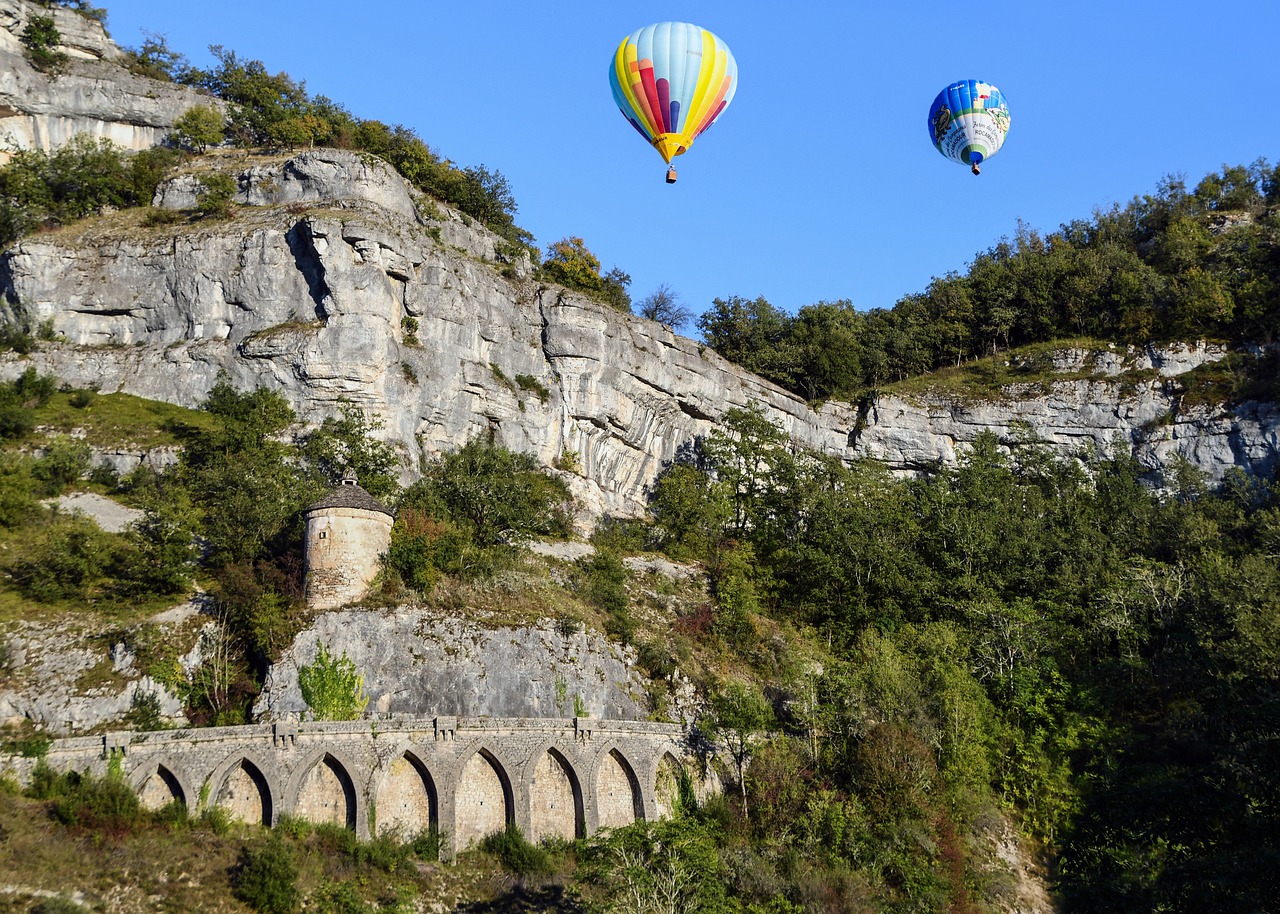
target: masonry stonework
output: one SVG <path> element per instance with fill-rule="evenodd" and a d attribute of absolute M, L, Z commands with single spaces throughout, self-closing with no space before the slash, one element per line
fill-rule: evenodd
<path fill-rule="evenodd" d="M 357 484 L 353 474 L 348 473 L 341 484 L 303 512 L 306 524 L 305 539 L 306 597 L 309 608 L 320 611 L 340 608 L 361 599 L 379 570 L 380 556 L 388 550 L 394 518 L 392 513 Z"/>
<path fill-rule="evenodd" d="M 700 781 L 681 726 L 637 721 L 606 721 L 577 718 L 451 718 L 439 717 L 340 722 L 281 722 L 246 726 L 137 733 L 123 732 L 53 741 L 44 759 L 54 770 L 87 772 L 103 777 L 114 762 L 150 809 L 181 801 L 193 812 L 217 805 L 242 822 L 274 825 L 282 814 L 346 826 L 363 838 L 395 832 L 407 837 L 435 825 L 442 831 L 446 857 L 510 823 L 532 837 L 588 835 L 603 827 L 616 827 L 669 814 L 682 771 L 703 791 L 718 789 L 712 780 Z M 0 772 L 28 783 L 37 760 L 0 755 Z"/>

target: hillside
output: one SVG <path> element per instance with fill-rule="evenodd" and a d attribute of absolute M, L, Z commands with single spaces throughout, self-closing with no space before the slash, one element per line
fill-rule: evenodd
<path fill-rule="evenodd" d="M 1059 272 L 1092 257 L 1084 229 L 992 255 L 887 313 L 821 306 L 786 319 L 759 302 L 703 315 L 701 343 L 627 311 L 616 278 L 528 247 L 499 173 L 452 166 L 409 131 L 366 121 L 221 48 L 214 71 L 186 72 L 163 54 L 116 49 L 86 3 L 0 0 L 1 121 L 21 147 L 0 173 L 0 331 L 0 718 L 0 877 L 15 910 L 515 910 L 647 910 L 678 889 L 674 910 L 767 914 L 850 911 L 1267 910 L 1275 884 L 1277 620 L 1280 616 L 1280 406 L 1258 369 L 1270 363 L 1274 249 L 1264 231 L 1228 264 L 1232 230 L 1275 220 L 1273 189 L 1183 215 L 1199 253 L 1222 261 L 1215 302 L 1242 302 L 1178 333 L 1154 332 L 1196 311 L 1183 274 L 1150 282 L 1130 312 L 1152 318 L 1136 336 L 1084 317 L 1067 337 Z M 331 613 L 305 602 L 304 513 L 350 472 L 396 516 L 366 598 Z M 683 734 L 682 748 L 632 770 L 621 742 L 591 741 L 597 720 Z M 386 824 L 412 803 L 386 787 L 414 766 L 442 766 L 415 782 L 425 812 L 408 833 Z M 48 14 L 63 40 L 61 72 L 39 70 L 27 26 Z M 518 833 L 544 793 L 559 804 L 561 832 Z M 979 280 L 995 269 L 1026 279 L 1004 300 Z M 208 136 L 186 114 L 209 101 L 220 120 Z M 300 753 L 304 745 L 327 715 L 336 742 Z M 1209 221 L 1247 210 L 1250 218 L 1209 234 Z M 1077 315 L 1108 315 L 1116 301 L 1096 298 Z M 132 155 L 70 134 L 120 138 Z M 1019 317 L 988 335 L 997 304 Z M 90 759 L 70 773 L 48 767 L 57 758 Z M 131 107 L 141 97 L 159 105 L 146 120 Z M 157 763 L 147 746 L 182 745 Z"/>

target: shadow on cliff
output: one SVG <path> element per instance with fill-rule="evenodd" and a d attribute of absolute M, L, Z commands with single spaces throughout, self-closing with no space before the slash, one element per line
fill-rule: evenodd
<path fill-rule="evenodd" d="M 457 906 L 453 910 L 453 914 L 587 914 L 588 909 L 568 893 L 563 886 L 555 885 L 528 887 L 519 885 L 489 901 L 471 902 Z"/>
<path fill-rule="evenodd" d="M 326 316 L 324 301 L 330 292 L 325 280 L 325 269 L 319 253 L 315 248 L 310 226 L 305 219 L 297 223 L 286 233 L 285 238 L 297 268 L 304 278 L 314 305 L 316 318 L 323 320 Z"/>

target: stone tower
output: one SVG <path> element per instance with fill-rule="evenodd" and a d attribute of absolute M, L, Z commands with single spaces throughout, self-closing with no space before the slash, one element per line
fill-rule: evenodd
<path fill-rule="evenodd" d="M 335 609 L 363 598 L 379 569 L 379 556 L 388 550 L 394 518 L 392 512 L 357 484 L 355 474 L 349 470 L 339 485 L 304 511 L 306 524 L 305 543 L 306 597 L 309 607 L 318 610 Z"/>

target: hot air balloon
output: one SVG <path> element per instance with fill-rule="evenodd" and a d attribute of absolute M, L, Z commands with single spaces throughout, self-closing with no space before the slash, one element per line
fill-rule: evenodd
<path fill-rule="evenodd" d="M 609 78 L 614 98 L 623 114 L 668 163 L 667 183 L 675 183 L 676 173 L 670 159 L 687 151 L 695 139 L 710 127 L 733 99 L 737 85 L 737 67 L 733 55 L 721 39 L 699 26 L 681 22 L 663 22 L 643 27 L 622 40 L 610 63 Z"/>
<path fill-rule="evenodd" d="M 999 152 L 1010 127 L 1010 115 L 1005 97 L 996 86 L 977 80 L 961 80 L 950 85 L 939 93 L 930 109 L 928 123 L 931 141 L 942 155 L 961 164 L 970 165 L 973 173 L 978 176 L 980 163 Z"/>

